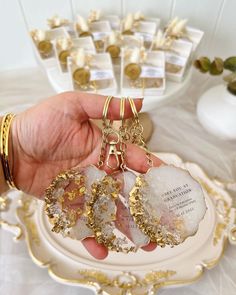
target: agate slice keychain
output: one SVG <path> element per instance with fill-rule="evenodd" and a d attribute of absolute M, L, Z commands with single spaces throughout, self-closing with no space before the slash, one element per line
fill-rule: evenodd
<path fill-rule="evenodd" d="M 91 187 L 94 182 L 103 178 L 107 174 L 102 170 L 98 169 L 95 165 L 90 165 L 83 168 L 79 167 L 75 167 L 69 170 L 62 172 L 54 178 L 49 187 L 45 191 L 45 211 L 49 219 L 53 226 L 52 231 L 57 233 L 61 233 L 64 237 L 69 236 L 74 239 L 83 240 L 84 238 L 94 236 L 94 233 L 88 225 L 87 216 L 87 209 L 86 205 L 89 201 L 91 194 Z M 108 96 L 105 105 L 111 100 L 112 96 Z"/>
<path fill-rule="evenodd" d="M 144 234 L 149 235 L 151 242 L 156 242 L 159 246 L 163 247 L 167 245 L 173 246 L 182 243 L 188 237 L 196 234 L 200 222 L 203 218 L 207 209 L 203 192 L 199 183 L 192 177 L 188 171 L 171 165 L 162 165 L 159 167 L 153 167 L 150 153 L 147 148 L 142 135 L 143 128 L 139 121 L 135 105 L 132 99 L 129 100 L 134 116 L 134 121 L 131 127 L 131 142 L 137 144 L 145 149 L 147 157 L 149 169 L 147 173 L 137 176 L 135 183 L 129 194 L 129 204 L 131 213 L 135 221 Z"/>
<path fill-rule="evenodd" d="M 105 104 L 103 116 L 104 125 L 103 130 L 103 137 L 100 160 L 99 163 L 100 167 L 104 165 L 104 159 L 107 167 L 116 171 L 110 175 L 104 176 L 101 180 L 95 181 L 92 185 L 92 195 L 88 204 L 88 223 L 95 235 L 96 241 L 106 246 L 109 250 L 128 253 L 137 251 L 139 247 L 147 245 L 150 239 L 144 234 L 140 230 L 135 223 L 133 217 L 131 216 L 128 204 L 128 200 L 130 188 L 135 184 L 136 177 L 134 173 L 125 170 L 125 142 L 127 134 L 123 128 L 124 120 L 124 110 L 125 100 L 121 99 L 120 115 L 122 124 L 118 132 L 111 127 L 111 122 L 107 123 L 107 118 L 108 105 Z M 107 144 L 109 146 L 107 160 L 104 154 Z M 112 166 L 111 162 L 111 157 L 114 158 Z M 117 168 L 121 168 L 121 171 L 117 170 Z M 119 150 L 116 149 L 118 145 Z M 119 156 L 121 160 L 120 163 Z"/>
<path fill-rule="evenodd" d="M 52 231 L 60 233 L 65 237 L 81 240 L 87 237 L 94 237 L 98 242 L 103 244 L 110 250 L 128 253 L 126 252 L 136 251 L 139 247 L 147 245 L 150 240 L 136 225 L 129 209 L 128 201 L 130 189 L 135 185 L 136 176 L 133 172 L 125 171 L 125 141 L 128 140 L 126 129 L 124 127 L 124 105 L 125 101 L 121 98 L 121 106 L 120 115 L 123 123 L 118 131 L 114 130 L 111 121 L 107 120 L 107 114 L 110 102 L 112 98 L 110 95 L 105 101 L 103 113 L 103 124 L 101 150 L 97 166 L 91 165 L 83 168 L 77 167 L 59 174 L 52 182 L 45 192 L 46 212 L 53 226 Z M 105 165 L 112 170 L 117 170 L 113 174 L 107 175 L 105 171 L 100 169 Z M 106 152 L 107 146 L 109 147 L 107 157 Z M 117 151 L 117 146 L 120 147 Z"/>
<path fill-rule="evenodd" d="M 75 239 L 82 240 L 87 237 L 93 236 L 93 232 L 87 225 L 87 217 L 86 204 L 89 200 L 91 193 L 91 184 L 105 176 L 105 172 L 92 165 L 91 165 L 84 168 L 76 167 L 70 170 L 61 173 L 56 177 L 55 177 L 50 185 L 45 192 L 45 211 L 48 216 L 51 223 L 53 224 L 52 231 L 57 233 L 61 233 L 64 237 L 69 236 Z"/>

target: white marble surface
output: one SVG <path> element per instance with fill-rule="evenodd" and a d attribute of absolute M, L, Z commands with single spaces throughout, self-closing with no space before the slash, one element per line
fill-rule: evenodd
<path fill-rule="evenodd" d="M 154 126 L 154 132 L 149 144 L 151 151 L 160 151 L 176 153 L 186 161 L 192 161 L 201 165 L 211 177 L 217 177 L 229 181 L 234 181 L 236 177 L 236 141 L 229 142 L 220 140 L 209 134 L 200 126 L 195 113 L 197 100 L 200 94 L 206 89 L 212 85 L 219 83 L 220 78 L 211 78 L 194 72 L 194 74 L 191 85 L 185 94 L 180 98 L 160 107 L 150 113 Z M 41 269 L 34 265 L 29 256 L 24 242 L 12 243 L 12 234 L 0 231 L 0 294 L 48 295 L 55 294 L 76 295 L 74 294 L 87 295 L 93 293 L 82 288 L 61 285 L 53 281 L 48 275 L 46 269 Z M 0 73 L 0 115 L 10 111 L 17 112 L 21 111 L 38 102 L 48 96 L 55 94 L 42 72 L 36 68 L 31 69 L 12 71 Z M 204 295 L 232 295 L 236 294 L 236 249 L 232 246 L 228 246 L 224 256 L 218 266 L 209 271 L 206 271 L 204 276 L 196 283 L 192 285 L 174 289 L 170 289 L 160 290 L 159 294 Z M 232 193 L 235 205 L 236 196 Z M 13 215 L 8 218 L 14 219 Z"/>

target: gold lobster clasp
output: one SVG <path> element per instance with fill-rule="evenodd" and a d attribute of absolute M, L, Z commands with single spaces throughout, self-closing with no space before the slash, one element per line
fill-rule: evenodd
<path fill-rule="evenodd" d="M 112 130 L 109 135 L 113 135 L 113 137 L 112 139 L 107 141 L 107 142 L 109 145 L 108 155 L 107 157 L 106 164 L 110 169 L 114 170 L 118 168 L 119 168 L 120 164 L 119 155 L 120 155 L 120 151 L 118 151 L 116 146 L 119 142 L 120 140 L 119 135 L 117 131 Z"/>

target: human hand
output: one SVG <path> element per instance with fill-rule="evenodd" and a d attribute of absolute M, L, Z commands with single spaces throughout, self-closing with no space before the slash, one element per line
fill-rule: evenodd
<path fill-rule="evenodd" d="M 60 172 L 78 165 L 82 167 L 92 164 L 97 164 L 100 152 L 101 138 L 101 130 L 89 119 L 101 119 L 105 100 L 105 96 L 75 92 L 67 92 L 52 97 L 16 116 L 12 124 L 13 167 L 13 178 L 18 188 L 27 193 L 43 199 L 44 189 L 48 187 L 54 177 Z M 148 168 L 145 158 L 145 152 L 141 148 L 128 143 L 126 155 L 126 166 L 143 174 Z M 108 253 L 106 248 L 102 245 L 97 243 L 94 238 L 87 238 L 81 242 L 91 254 L 98 259 L 102 259 L 106 257 Z M 108 118 L 114 120 L 120 120 L 120 99 L 112 99 L 108 113 Z M 132 117 L 132 112 L 129 103 L 127 102 L 125 108 L 125 118 Z M 136 98 L 135 103 L 138 112 L 142 105 L 142 100 Z M 153 156 L 154 166 L 158 166 L 162 163 L 160 159 Z M 149 251 L 155 248 L 155 244 L 150 244 L 143 249 Z M 107 168 L 106 172 L 111 172 Z"/>

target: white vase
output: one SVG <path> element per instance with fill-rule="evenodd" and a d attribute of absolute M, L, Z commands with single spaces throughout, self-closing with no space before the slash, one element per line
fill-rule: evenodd
<path fill-rule="evenodd" d="M 200 122 L 205 129 L 209 132 L 213 134 L 222 139 L 228 140 L 232 140 L 236 139 L 236 96 L 230 93 L 225 85 L 222 84 L 211 88 L 204 93 L 200 98 L 198 102 L 197 109 L 197 115 Z"/>

